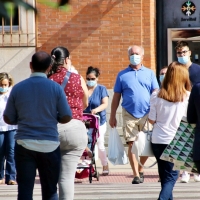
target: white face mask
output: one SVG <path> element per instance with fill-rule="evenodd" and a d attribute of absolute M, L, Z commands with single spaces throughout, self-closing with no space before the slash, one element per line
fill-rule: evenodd
<path fill-rule="evenodd" d="M 87 80 L 87 84 L 89 87 L 93 87 L 97 84 L 96 80 L 89 80 L 88 82 Z"/>
<path fill-rule="evenodd" d="M 139 55 L 131 55 L 130 58 L 130 63 L 135 66 L 141 63 L 141 56 Z"/>
<path fill-rule="evenodd" d="M 189 57 L 188 56 L 184 56 L 182 57 L 178 57 L 178 62 L 185 65 L 186 64 L 188 63 L 189 59 Z"/>
<path fill-rule="evenodd" d="M 3 87 L 5 88 L 1 87 L 0 88 L 0 93 L 4 93 L 8 91 L 9 89 L 9 87 Z"/>

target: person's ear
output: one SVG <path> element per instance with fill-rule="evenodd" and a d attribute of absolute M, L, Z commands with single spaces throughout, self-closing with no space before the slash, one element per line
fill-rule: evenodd
<path fill-rule="evenodd" d="M 32 73 L 34 71 L 32 66 L 32 62 L 30 62 L 30 67 Z"/>
<path fill-rule="evenodd" d="M 47 68 L 46 73 L 48 74 L 52 67 L 52 65 L 51 65 Z"/>

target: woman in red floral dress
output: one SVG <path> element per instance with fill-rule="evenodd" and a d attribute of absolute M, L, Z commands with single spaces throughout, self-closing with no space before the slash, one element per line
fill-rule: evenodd
<path fill-rule="evenodd" d="M 61 157 L 61 168 L 59 182 L 59 199 L 74 200 L 74 179 L 77 165 L 80 158 L 87 145 L 87 135 L 86 128 L 82 121 L 82 117 L 83 111 L 88 105 L 88 90 L 85 82 L 83 78 L 78 74 L 69 71 L 71 63 L 69 52 L 65 47 L 57 47 L 52 50 L 51 55 L 54 61 L 52 68 L 49 73 L 48 77 L 62 86 L 66 95 L 67 100 L 72 112 L 72 119 L 69 123 L 65 124 L 58 124 L 58 129 L 60 141 Z"/>

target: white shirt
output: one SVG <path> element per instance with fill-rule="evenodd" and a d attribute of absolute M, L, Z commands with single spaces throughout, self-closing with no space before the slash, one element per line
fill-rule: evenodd
<path fill-rule="evenodd" d="M 188 103 L 190 92 L 187 92 L 187 97 L 185 98 L 183 102 L 170 102 L 158 97 L 157 96 L 157 95 L 159 91 L 158 89 L 157 91 L 153 92 L 150 99 L 150 106 L 149 119 L 156 121 L 154 125 L 152 136 L 152 143 L 163 144 L 169 144 L 172 140 L 173 139 L 180 124 L 182 117 L 186 118 L 186 115 Z"/>
<path fill-rule="evenodd" d="M 12 88 L 10 87 L 8 91 L 9 92 L 3 93 L 5 94 L 0 94 L 0 131 L 7 131 L 17 129 L 17 126 L 15 125 L 9 125 L 5 123 L 3 119 L 3 115 L 7 102 L 8 98 L 10 94 L 10 92 Z"/>

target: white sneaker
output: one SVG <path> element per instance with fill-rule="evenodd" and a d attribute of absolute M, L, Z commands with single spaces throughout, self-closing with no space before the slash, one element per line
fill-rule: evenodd
<path fill-rule="evenodd" d="M 188 174 L 188 172 L 183 171 L 181 179 L 181 183 L 188 183 L 190 179 L 190 174 Z"/>
<path fill-rule="evenodd" d="M 198 174 L 194 174 L 194 181 L 196 182 L 200 182 L 200 175 Z"/>

